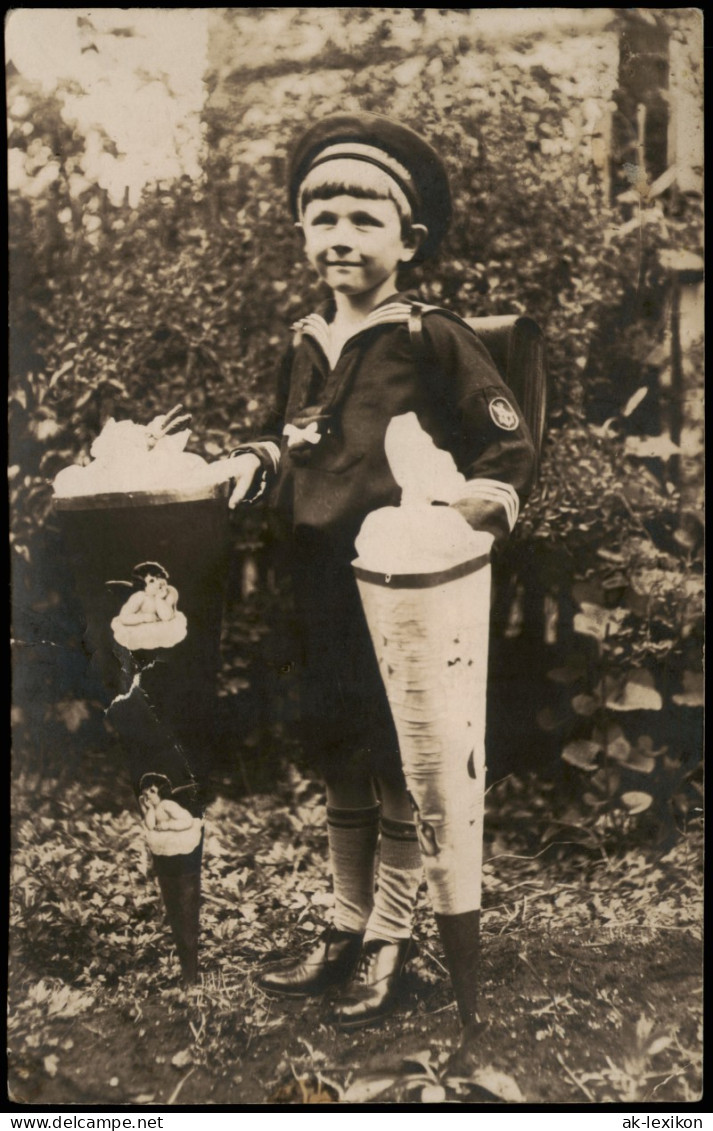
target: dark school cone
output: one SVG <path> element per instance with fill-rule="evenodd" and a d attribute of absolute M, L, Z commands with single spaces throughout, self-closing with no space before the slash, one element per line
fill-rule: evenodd
<path fill-rule="evenodd" d="M 157 711 L 140 684 L 135 683 L 126 695 L 116 697 L 107 710 L 107 716 L 120 736 L 143 818 L 146 839 L 185 984 L 192 984 L 197 980 L 200 919 L 200 894 L 203 839 L 203 804 L 200 781 L 194 775 L 184 751 L 165 721 L 157 717 Z M 163 811 L 163 820 L 155 817 Z"/>
<path fill-rule="evenodd" d="M 444 952 L 446 963 L 451 979 L 461 1022 L 465 1027 L 479 1022 L 478 1010 L 480 971 L 480 909 L 459 914 L 447 915 L 436 913 L 435 918 Z"/>
<path fill-rule="evenodd" d="M 86 621 L 85 644 L 104 689 L 106 713 L 119 738 L 138 803 L 147 841 L 185 983 L 194 983 L 198 976 L 201 862 L 204 832 L 205 780 L 208 772 L 229 545 L 227 484 L 184 490 L 141 491 L 54 499 L 64 544 L 72 566 Z"/>
<path fill-rule="evenodd" d="M 486 1026 L 478 1012 L 480 989 L 480 909 L 453 915 L 436 914 L 435 918 L 453 988 L 461 1026 L 460 1040 L 448 1059 L 448 1072 L 452 1075 L 469 1077 L 480 1064 L 481 1052 L 481 1039 Z"/>
<path fill-rule="evenodd" d="M 436 918 L 462 1022 L 468 1026 L 477 1016 L 485 767 L 485 720 L 490 604 L 490 535 L 464 530 L 464 520 L 454 511 L 443 508 L 402 508 L 388 508 L 367 520 L 375 533 L 384 534 L 391 523 L 394 548 L 411 543 L 411 571 L 407 572 L 405 555 L 393 552 L 401 572 L 387 573 L 388 550 L 383 548 L 384 538 L 357 539 L 358 560 L 352 564 L 397 733 L 406 783 L 412 801 L 430 899 Z M 439 553 L 444 566 L 418 571 L 420 564 L 435 564 Z M 374 549 L 372 563 L 380 568 L 370 568 L 369 547 Z M 426 549 L 419 557 L 419 538 Z"/>
<path fill-rule="evenodd" d="M 199 870 L 174 875 L 158 873 L 158 880 L 168 920 L 174 941 L 184 983 L 190 986 L 198 980 L 198 959 L 200 912 L 201 874 Z"/>

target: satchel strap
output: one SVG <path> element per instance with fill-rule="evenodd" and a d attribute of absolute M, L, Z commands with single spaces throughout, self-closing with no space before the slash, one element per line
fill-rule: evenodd
<path fill-rule="evenodd" d="M 408 329 L 411 343 L 418 360 L 425 359 L 427 351 L 423 330 L 423 308 L 414 304 L 410 309 L 408 319 Z"/>
<path fill-rule="evenodd" d="M 423 316 L 429 312 L 437 312 L 464 328 L 477 338 L 477 334 L 467 322 L 455 313 L 439 306 L 413 302 L 410 308 L 408 319 L 408 329 L 411 343 L 418 362 L 434 362 L 435 358 L 423 329 Z"/>

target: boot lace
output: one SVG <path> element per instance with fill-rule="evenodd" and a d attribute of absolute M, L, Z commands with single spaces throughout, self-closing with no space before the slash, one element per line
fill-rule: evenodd
<path fill-rule="evenodd" d="M 371 984 L 371 974 L 372 968 L 382 948 L 391 944 L 388 940 L 373 939 L 363 945 L 358 960 L 353 977 L 353 983 L 361 985 L 367 985 Z"/>

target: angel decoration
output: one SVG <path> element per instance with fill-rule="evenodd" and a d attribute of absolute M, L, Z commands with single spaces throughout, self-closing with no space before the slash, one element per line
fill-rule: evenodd
<path fill-rule="evenodd" d="M 158 562 L 144 562 L 135 566 L 132 571 L 133 582 L 119 581 L 108 581 L 107 585 L 117 591 L 128 588 L 131 594 L 111 622 L 112 631 L 116 641 L 131 651 L 173 647 L 186 637 L 187 623 L 185 615 L 177 609 L 178 591 L 169 581 L 168 571 Z"/>
<path fill-rule="evenodd" d="M 195 790 L 192 785 L 182 786 L 174 790 L 170 779 L 164 774 L 145 773 L 139 782 L 139 804 L 143 817 L 149 846 L 155 855 L 173 855 L 192 852 L 200 843 L 203 821 L 183 806 L 189 801 L 185 794 L 190 793 L 195 805 Z"/>

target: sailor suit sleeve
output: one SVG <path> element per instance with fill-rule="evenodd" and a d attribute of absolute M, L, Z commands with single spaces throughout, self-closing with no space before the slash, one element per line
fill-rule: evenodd
<path fill-rule="evenodd" d="M 245 502 L 255 502 L 262 496 L 274 480 L 279 469 L 280 459 L 280 445 L 285 413 L 289 394 L 290 380 L 295 349 L 291 346 L 284 354 L 279 367 L 276 392 L 271 409 L 263 423 L 261 434 L 256 440 L 244 443 L 231 451 L 231 457 L 244 453 L 250 453 L 256 455 L 260 461 L 260 466 Z"/>
<path fill-rule="evenodd" d="M 467 478 L 463 496 L 452 504 L 466 519 L 474 529 L 490 531 L 498 542 L 504 540 L 514 527 L 521 507 L 534 485 L 536 470 L 536 453 L 529 430 L 511 392 L 500 376 L 489 354 L 476 335 L 467 327 L 435 313 L 425 316 L 423 326 L 431 356 L 436 360 L 433 378 L 448 404 L 455 423 L 452 452 L 459 470 Z"/>

